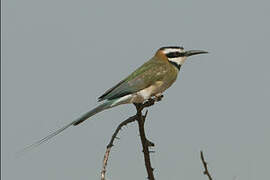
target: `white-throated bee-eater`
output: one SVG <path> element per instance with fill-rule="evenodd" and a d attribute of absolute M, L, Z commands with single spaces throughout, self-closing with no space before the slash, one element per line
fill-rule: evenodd
<path fill-rule="evenodd" d="M 135 103 L 142 103 L 147 100 L 153 97 L 159 98 L 165 90 L 169 88 L 173 84 L 177 78 L 179 71 L 181 67 L 184 63 L 187 57 L 194 55 L 208 53 L 205 51 L 197 50 L 193 50 L 185 51 L 183 47 L 169 46 L 171 47 L 163 47 L 158 50 L 152 58 L 116 85 L 110 89 L 106 91 L 103 95 L 98 98 L 99 101 L 103 101 L 103 103 L 83 115 L 77 119 L 46 137 L 27 147 L 27 149 L 41 144 L 41 143 L 45 142 L 60 133 L 66 129 L 71 126 L 76 126 L 86 120 L 90 117 L 102 111 L 122 104 Z"/>

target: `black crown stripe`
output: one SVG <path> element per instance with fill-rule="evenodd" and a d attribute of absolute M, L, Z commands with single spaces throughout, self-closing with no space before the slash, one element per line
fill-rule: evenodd
<path fill-rule="evenodd" d="M 162 47 L 158 50 L 171 49 L 179 49 L 184 50 L 184 48 L 179 46 L 169 46 L 165 47 Z"/>

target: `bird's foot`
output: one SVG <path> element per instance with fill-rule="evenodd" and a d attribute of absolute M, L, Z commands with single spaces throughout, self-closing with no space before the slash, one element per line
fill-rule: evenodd
<path fill-rule="evenodd" d="M 159 95 L 155 95 L 154 98 L 155 101 L 157 102 L 161 101 L 164 96 L 165 95 L 160 94 Z"/>

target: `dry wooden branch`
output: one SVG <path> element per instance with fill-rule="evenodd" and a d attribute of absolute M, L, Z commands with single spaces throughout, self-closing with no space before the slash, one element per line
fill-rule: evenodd
<path fill-rule="evenodd" d="M 154 170 L 151 165 L 150 157 L 149 146 L 154 145 L 153 143 L 150 143 L 150 141 L 146 139 L 146 137 L 144 127 L 145 119 L 147 115 L 147 110 L 144 116 L 143 114 L 142 116 L 141 109 L 143 109 L 143 105 L 141 104 L 135 104 L 137 110 L 137 114 L 138 118 L 137 120 L 139 128 L 140 136 L 143 149 L 145 165 L 147 171 L 148 177 L 149 180 L 153 180 L 155 179 L 153 174 L 153 170 Z"/>
<path fill-rule="evenodd" d="M 112 146 L 113 148 L 113 143 L 116 138 L 117 140 L 117 135 L 119 131 L 120 131 L 122 127 L 130 123 L 135 121 L 137 117 L 136 115 L 131 117 L 119 124 L 111 138 L 111 139 L 108 145 L 107 144 L 107 148 L 104 156 L 102 169 L 101 174 L 101 180 L 105 180 L 106 169 L 108 160 L 110 153 Z"/>
<path fill-rule="evenodd" d="M 144 126 L 145 119 L 147 115 L 147 110 L 145 114 L 146 115 L 142 115 L 142 110 L 147 107 L 153 106 L 156 100 L 155 99 L 151 99 L 142 104 L 134 104 L 137 110 L 137 114 L 131 117 L 119 124 L 111 138 L 111 139 L 107 147 L 106 151 L 104 155 L 102 168 L 101 175 L 101 180 L 105 180 L 106 169 L 111 149 L 113 147 L 113 143 L 114 141 L 117 137 L 118 132 L 120 131 L 122 127 L 128 124 L 137 120 L 139 127 L 140 136 L 143 149 L 145 164 L 148 175 L 148 179 L 153 180 L 154 180 L 153 169 L 151 166 L 150 156 L 149 147 L 154 145 L 155 144 L 148 140 L 147 139 L 145 135 Z M 160 101 L 162 97 L 161 98 L 157 100 Z"/>
<path fill-rule="evenodd" d="M 201 158 L 204 168 L 204 173 L 203 171 L 204 175 L 207 175 L 209 180 L 212 180 L 212 178 L 208 170 L 207 163 L 204 158 L 203 153 L 203 151 L 200 151 L 200 154 Z"/>

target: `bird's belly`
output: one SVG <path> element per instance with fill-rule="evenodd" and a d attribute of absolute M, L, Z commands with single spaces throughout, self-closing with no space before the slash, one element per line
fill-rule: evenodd
<path fill-rule="evenodd" d="M 137 92 L 133 94 L 125 95 L 127 96 L 122 97 L 119 99 L 114 103 L 113 103 L 111 107 L 113 107 L 121 104 L 136 103 L 142 103 L 146 100 L 147 100 L 153 96 L 156 96 L 162 94 L 166 89 L 170 87 L 171 84 L 165 83 L 161 81 L 157 81 L 156 83 L 148 87 Z"/>
<path fill-rule="evenodd" d="M 169 87 L 166 87 L 165 83 L 164 83 L 161 81 L 157 81 L 155 84 L 148 87 L 132 95 L 131 102 L 132 103 L 142 103 L 146 100 L 155 95 L 160 94 L 168 88 Z"/>

